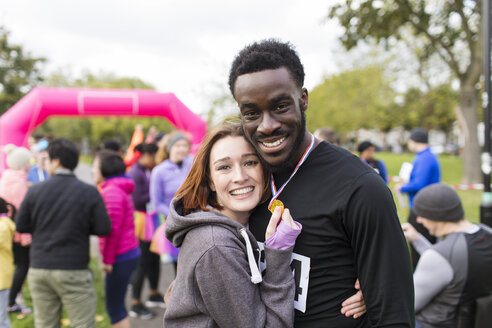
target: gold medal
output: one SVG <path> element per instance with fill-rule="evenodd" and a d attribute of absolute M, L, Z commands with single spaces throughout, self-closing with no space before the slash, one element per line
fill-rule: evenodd
<path fill-rule="evenodd" d="M 271 204 L 269 210 L 273 213 L 275 209 L 277 206 L 281 208 L 281 211 L 283 215 L 284 209 L 284 204 L 279 200 L 274 200 Z"/>

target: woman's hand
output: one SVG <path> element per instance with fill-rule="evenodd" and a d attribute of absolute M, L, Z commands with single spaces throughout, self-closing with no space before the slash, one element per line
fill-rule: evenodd
<path fill-rule="evenodd" d="M 107 273 L 111 274 L 113 270 L 113 266 L 109 264 L 102 263 L 101 265 L 101 269 Z"/>
<path fill-rule="evenodd" d="M 265 236 L 265 240 L 266 240 L 274 234 L 280 221 L 281 220 L 290 227 L 296 230 L 299 230 L 299 226 L 295 223 L 290 213 L 289 209 L 285 209 L 282 214 L 282 209 L 278 206 L 277 206 L 272 214 L 271 218 L 266 230 Z"/>
<path fill-rule="evenodd" d="M 367 312 L 366 307 L 360 287 L 359 279 L 357 279 L 354 287 L 358 290 L 358 292 L 343 302 L 342 305 L 341 313 L 345 315 L 346 317 L 353 316 L 354 319 L 360 317 Z"/>

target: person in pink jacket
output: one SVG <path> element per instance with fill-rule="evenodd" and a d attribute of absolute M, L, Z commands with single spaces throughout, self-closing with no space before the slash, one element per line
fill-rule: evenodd
<path fill-rule="evenodd" d="M 94 182 L 101 185 L 101 194 L 112 223 L 111 232 L 107 236 L 99 238 L 99 242 L 102 259 L 102 268 L 106 273 L 105 283 L 106 301 L 106 307 L 113 327 L 130 327 L 124 301 L 128 283 L 133 272 L 137 267 L 140 255 L 139 244 L 135 234 L 134 219 L 134 209 L 131 194 L 135 187 L 133 180 L 125 175 L 126 166 L 122 158 L 116 153 L 109 151 L 100 151 L 94 159 L 92 170 Z"/>

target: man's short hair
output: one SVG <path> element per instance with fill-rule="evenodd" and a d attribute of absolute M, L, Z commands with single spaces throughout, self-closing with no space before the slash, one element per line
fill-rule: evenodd
<path fill-rule="evenodd" d="M 48 152 L 50 160 L 59 159 L 61 166 L 68 169 L 73 171 L 76 167 L 78 163 L 79 159 L 79 151 L 76 145 L 71 141 L 67 139 L 63 138 L 58 138 L 50 142 L 48 148 Z"/>
<path fill-rule="evenodd" d="M 290 73 L 292 78 L 300 89 L 303 87 L 305 73 L 299 57 L 292 44 L 281 42 L 275 39 L 268 39 L 250 44 L 240 51 L 233 61 L 229 76 L 229 85 L 231 93 L 234 97 L 234 88 L 238 76 L 270 69 L 277 69 L 285 66 Z"/>

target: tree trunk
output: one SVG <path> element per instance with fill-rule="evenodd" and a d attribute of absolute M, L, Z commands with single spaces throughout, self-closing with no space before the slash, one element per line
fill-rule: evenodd
<path fill-rule="evenodd" d="M 464 150 L 462 156 L 463 169 L 462 180 L 463 184 L 482 183 L 483 181 L 482 174 L 480 170 L 480 147 L 478 141 L 477 131 L 478 117 L 477 111 L 478 99 L 478 92 L 473 85 L 468 85 L 463 81 L 461 81 L 460 92 L 460 102 L 458 120 L 462 128 L 465 138 Z"/>

